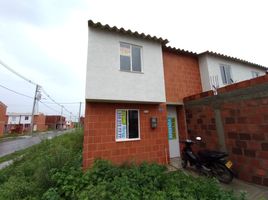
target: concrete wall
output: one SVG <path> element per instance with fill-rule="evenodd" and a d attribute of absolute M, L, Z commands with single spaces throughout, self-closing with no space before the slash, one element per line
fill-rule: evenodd
<path fill-rule="evenodd" d="M 92 28 L 89 28 L 88 39 L 88 54 L 87 67 L 86 90 L 86 99 L 93 101 L 106 101 L 151 102 L 166 102 L 165 93 L 164 78 L 162 54 L 161 44 L 158 43 L 123 35 L 121 34 L 104 31 Z M 138 45 L 142 47 L 142 67 L 143 71 L 139 73 L 120 71 L 120 42 Z"/>
<path fill-rule="evenodd" d="M 188 137 L 193 139 L 197 136 L 201 136 L 205 143 L 200 148 L 216 149 L 228 152 L 234 165 L 234 169 L 237 173 L 238 177 L 246 181 L 253 182 L 257 184 L 268 186 L 268 99 L 268 75 L 261 77 L 226 86 L 218 90 L 218 95 L 214 96 L 212 91 L 203 93 L 188 97 L 184 99 L 186 111 L 186 118 L 188 133 Z"/>
<path fill-rule="evenodd" d="M 168 156 L 169 154 L 167 134 L 166 109 L 166 105 L 144 104 L 129 104 L 121 103 L 123 104 L 95 103 L 87 103 L 85 117 L 84 135 L 83 156 L 83 167 L 85 169 L 91 166 L 95 159 L 100 158 L 109 160 L 117 164 L 121 164 L 128 161 L 139 163 L 143 161 L 156 162 L 164 164 L 169 160 Z M 139 109 L 140 117 L 140 140 L 133 141 L 115 142 L 115 130 L 116 109 Z M 150 118 L 153 116 L 158 118 L 158 126 L 154 129 L 151 128 L 150 123 Z"/>
<path fill-rule="evenodd" d="M 234 82 L 234 83 L 250 79 L 252 79 L 252 71 L 259 72 L 261 77 L 261 75 L 265 75 L 265 70 L 255 66 L 250 65 L 232 61 L 228 59 L 221 58 L 216 56 L 205 54 L 199 57 L 200 72 L 201 76 L 202 84 L 203 91 L 207 91 L 212 89 L 211 85 L 210 84 L 210 80 L 213 76 L 218 78 L 219 87 L 227 86 L 223 84 L 222 79 L 220 68 L 221 63 L 222 64 L 231 66 L 231 75 Z"/>

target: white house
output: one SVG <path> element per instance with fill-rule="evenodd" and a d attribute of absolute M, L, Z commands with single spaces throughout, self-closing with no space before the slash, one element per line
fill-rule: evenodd
<path fill-rule="evenodd" d="M 31 122 L 31 117 L 32 117 L 30 113 L 9 113 L 7 114 L 8 116 L 8 125 L 12 125 L 23 124 L 27 126 L 28 123 L 30 126 Z"/>
<path fill-rule="evenodd" d="M 199 66 L 203 92 L 204 91 L 212 90 L 221 87 L 234 83 L 246 80 L 260 76 L 265 75 L 267 68 L 263 66 L 256 64 L 243 60 L 236 58 L 213 52 L 207 51 L 199 54 Z"/>

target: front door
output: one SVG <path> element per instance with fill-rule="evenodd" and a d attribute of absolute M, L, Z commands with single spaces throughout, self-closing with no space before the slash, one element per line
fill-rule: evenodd
<path fill-rule="evenodd" d="M 179 140 L 178 133 L 178 129 L 177 116 L 176 107 L 174 106 L 168 106 L 167 109 L 167 120 L 168 132 L 169 150 L 170 158 L 180 157 Z"/>

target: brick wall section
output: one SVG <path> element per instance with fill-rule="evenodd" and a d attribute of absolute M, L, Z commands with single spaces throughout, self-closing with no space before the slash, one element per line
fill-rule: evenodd
<path fill-rule="evenodd" d="M 46 124 L 46 116 L 43 114 L 38 114 L 40 115 L 35 115 L 34 118 L 34 124 L 37 125 L 37 131 L 46 131 L 48 127 Z"/>
<path fill-rule="evenodd" d="M 5 123 L 6 119 L 6 107 L 7 109 L 6 105 L 1 102 L 0 103 L 0 137 L 3 136 Z"/>
<path fill-rule="evenodd" d="M 241 179 L 258 184 L 268 186 L 268 75 L 265 76 L 242 82 L 219 89 L 217 97 L 211 92 L 200 94 L 185 98 L 186 111 L 187 115 L 188 134 L 192 137 L 199 135 L 204 138 L 204 141 L 208 144 L 207 147 L 216 147 L 213 149 L 217 149 L 217 136 L 215 141 L 215 131 L 208 130 L 207 127 L 211 125 L 214 117 L 213 112 L 214 109 L 220 109 L 222 126 L 223 125 L 226 147 L 231 159 L 234 163 L 234 169 L 238 174 Z M 206 130 L 213 134 L 211 137 L 206 136 Z M 203 123 L 204 130 L 201 129 Z"/>
<path fill-rule="evenodd" d="M 214 113 L 213 109 L 209 106 L 203 105 L 202 106 L 198 106 L 192 107 L 191 108 L 187 107 L 186 112 L 186 116 L 187 120 L 186 121 L 187 125 L 188 137 L 189 138 L 193 140 L 198 136 L 202 137 L 203 141 L 210 141 L 205 143 L 199 143 L 200 147 L 210 149 L 217 149 L 219 148 L 218 137 L 217 135 L 215 122 Z"/>
<path fill-rule="evenodd" d="M 165 86 L 167 102 L 175 102 L 182 101 L 184 97 L 198 93 L 202 91 L 200 74 L 199 70 L 198 59 L 196 56 L 181 53 L 173 53 L 163 49 L 164 78 L 165 76 Z"/>
<path fill-rule="evenodd" d="M 84 169 L 90 167 L 96 158 L 101 158 L 109 160 L 116 164 L 120 164 L 130 160 L 138 163 L 144 161 L 152 161 L 164 164 L 168 160 L 167 156 L 169 155 L 168 148 L 167 132 L 166 113 L 166 105 L 155 105 L 133 104 L 86 103 L 85 125 L 84 130 L 83 160 L 83 165 Z M 116 109 L 140 109 L 140 134 L 141 140 L 137 141 L 115 142 L 115 119 Z M 154 116 L 158 118 L 158 125 L 156 129 L 152 129 L 150 126 L 150 117 Z M 148 110 L 150 113 L 144 113 L 144 110 Z"/>
<path fill-rule="evenodd" d="M 59 128 L 59 127 L 62 121 L 62 124 L 65 124 L 65 117 L 62 116 L 62 120 L 60 115 L 49 115 L 51 116 L 46 116 L 45 123 L 46 124 L 48 128 L 55 129 Z"/>

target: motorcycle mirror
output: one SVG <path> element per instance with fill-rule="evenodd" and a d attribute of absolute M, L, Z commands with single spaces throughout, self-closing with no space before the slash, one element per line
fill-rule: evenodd
<path fill-rule="evenodd" d="M 202 138 L 198 136 L 199 137 L 196 137 L 197 142 L 198 141 L 201 141 L 202 139 Z"/>

